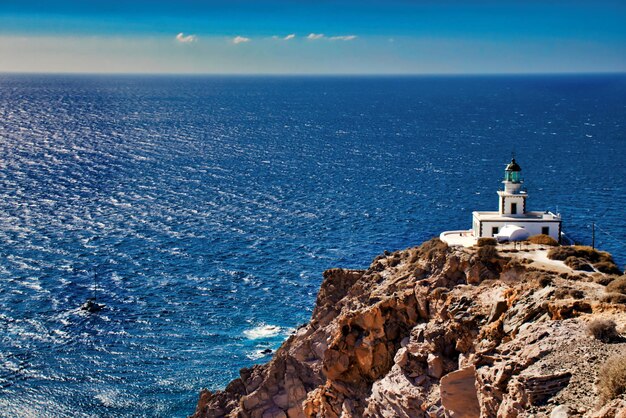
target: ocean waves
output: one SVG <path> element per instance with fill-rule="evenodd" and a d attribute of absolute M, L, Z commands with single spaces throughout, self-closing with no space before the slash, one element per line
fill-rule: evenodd
<path fill-rule="evenodd" d="M 420 243 L 444 230 L 470 228 L 472 210 L 494 208 L 502 167 L 513 148 L 524 168 L 531 208 L 561 211 L 566 232 L 584 241 L 592 220 L 618 238 L 626 234 L 620 212 L 607 209 L 626 205 L 626 178 L 620 156 L 626 153 L 623 131 L 625 86 L 623 79 L 599 79 L 612 84 L 611 95 L 590 88 L 564 89 L 561 82 L 518 78 L 478 79 L 268 79 L 11 76 L 0 76 L 0 255 L 0 416 L 31 416 L 51 410 L 58 416 L 186 416 L 192 412 L 199 388 L 218 389 L 237 375 L 239 368 L 265 360 L 295 328 L 309 319 L 323 270 L 332 267 L 364 267 L 378 253 Z M 622 245 L 599 233 L 596 243 L 613 253 L 622 265 L 626 260 Z M 104 310 L 92 316 L 79 309 L 94 291 Z"/>

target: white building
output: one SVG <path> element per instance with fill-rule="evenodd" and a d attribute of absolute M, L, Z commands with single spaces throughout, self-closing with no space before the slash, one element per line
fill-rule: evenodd
<path fill-rule="evenodd" d="M 485 212 L 474 211 L 472 229 L 468 231 L 445 231 L 439 237 L 450 245 L 473 245 L 479 237 L 494 237 L 501 241 L 517 241 L 524 240 L 533 235 L 542 234 L 548 235 L 560 242 L 561 230 L 561 216 L 548 211 L 542 212 L 527 211 L 526 201 L 528 196 L 525 190 L 522 190 L 521 168 L 514 159 L 505 168 L 504 189 L 497 192 L 499 197 L 499 211 Z"/>

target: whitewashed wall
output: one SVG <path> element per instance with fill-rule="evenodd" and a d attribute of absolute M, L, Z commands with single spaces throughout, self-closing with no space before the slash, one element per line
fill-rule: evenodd
<path fill-rule="evenodd" d="M 500 198 L 499 209 L 500 213 L 508 214 L 512 213 L 511 207 L 512 203 L 517 203 L 517 214 L 522 214 L 524 209 L 524 199 L 527 197 L 523 195 L 518 195 L 510 196 L 504 195 L 504 209 L 502 206 L 502 198 Z"/>
<path fill-rule="evenodd" d="M 531 222 L 517 221 L 513 222 L 509 221 L 508 222 L 502 221 L 482 221 L 482 235 L 479 237 L 492 237 L 492 227 L 498 227 L 500 231 L 504 225 L 513 225 L 525 228 L 529 232 L 530 236 L 537 235 L 542 233 L 542 227 L 549 227 L 550 231 L 549 235 L 553 238 L 558 241 L 559 237 L 559 222 L 551 222 L 547 221 L 539 222 Z M 474 229 L 474 233 L 476 236 L 479 234 L 478 225 L 476 225 Z"/>

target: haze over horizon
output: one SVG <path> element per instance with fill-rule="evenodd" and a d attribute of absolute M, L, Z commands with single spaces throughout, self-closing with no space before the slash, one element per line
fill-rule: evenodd
<path fill-rule="evenodd" d="M 567 2 L 512 1 L 505 4 L 493 1 L 464 2 L 456 1 L 316 1 L 191 1 L 141 0 L 130 3 L 117 0 L 83 2 L 78 0 L 30 1 L 5 0 L 0 5 L 0 72 L 254 74 L 470 74 L 624 72 L 626 68 L 626 3 L 617 1 Z"/>

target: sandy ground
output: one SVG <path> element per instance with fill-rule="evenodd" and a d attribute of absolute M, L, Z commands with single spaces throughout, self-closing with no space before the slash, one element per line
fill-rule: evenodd
<path fill-rule="evenodd" d="M 572 273 L 573 271 L 570 267 L 566 266 L 563 261 L 549 259 L 547 256 L 548 251 L 550 247 L 533 244 L 522 244 L 520 252 L 516 253 L 509 253 L 518 258 L 532 260 L 532 266 L 540 269 L 554 271 Z M 504 244 L 497 247 L 499 250 L 504 249 L 513 249 L 515 244 Z M 517 249 L 520 249 L 520 244 L 517 244 Z"/>
<path fill-rule="evenodd" d="M 516 249 L 520 252 L 514 253 L 507 253 L 518 258 L 532 260 L 532 266 L 540 269 L 571 273 L 573 270 L 564 264 L 563 261 L 552 260 L 547 257 L 547 253 L 550 248 L 549 246 L 517 242 L 518 243 L 502 243 L 497 245 L 497 250 L 511 250 Z M 473 247 L 476 243 L 476 238 L 471 233 L 471 231 L 448 231 L 444 239 L 443 235 L 440 238 L 444 240 L 451 246 L 462 246 L 466 248 Z"/>

